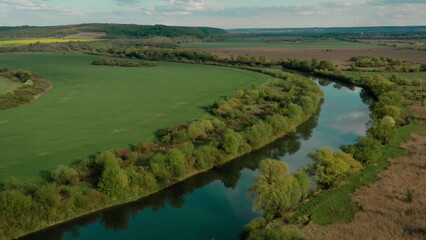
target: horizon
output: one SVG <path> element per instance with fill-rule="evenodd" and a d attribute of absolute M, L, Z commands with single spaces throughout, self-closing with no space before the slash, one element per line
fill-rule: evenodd
<path fill-rule="evenodd" d="M 277 0 L 265 0 L 261 2 L 252 0 L 248 0 L 243 4 L 236 0 L 156 0 L 147 2 L 140 0 L 94 0 L 89 3 L 79 0 L 72 1 L 58 0 L 0 0 L 0 26 L 20 26 L 24 25 L 41 26 L 51 26 L 52 21 L 57 25 L 72 25 L 93 22 L 125 24 L 151 25 L 160 24 L 172 26 L 206 26 L 227 29 L 258 28 L 311 28 L 401 26 L 421 26 L 426 25 L 426 0 L 326 0 L 322 1 L 308 0 L 303 1 L 289 0 L 284 2 Z"/>
<path fill-rule="evenodd" d="M 56 27 L 65 26 L 80 25 L 103 24 L 119 24 L 130 25 L 149 26 L 162 25 L 172 27 L 198 27 L 217 28 L 225 30 L 231 30 L 256 29 L 254 30 L 261 29 L 275 30 L 282 29 L 328 29 L 343 28 L 341 29 L 348 28 L 393 28 L 416 27 L 426 27 L 426 25 L 402 25 L 398 26 L 394 25 L 383 25 L 361 26 L 352 26 L 346 27 L 342 26 L 326 27 L 256 27 L 226 28 L 222 28 L 204 25 L 196 25 L 192 26 L 184 25 L 166 25 L 158 23 L 150 24 L 126 23 L 102 22 L 97 22 L 87 23 L 83 22 L 83 23 L 57 24 L 59 25 L 27 25 L 29 24 L 21 25 L 0 25 L 0 27 L 33 27 L 37 28 L 46 27 Z"/>

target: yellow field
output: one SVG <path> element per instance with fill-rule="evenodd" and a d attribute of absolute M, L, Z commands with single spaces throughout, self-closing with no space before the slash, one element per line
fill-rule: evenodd
<path fill-rule="evenodd" d="M 80 42 L 87 41 L 98 41 L 101 39 L 32 39 L 28 40 L 16 40 L 0 41 L 0 47 L 8 46 L 25 45 L 39 43 L 48 43 L 65 42 L 82 41 Z"/>

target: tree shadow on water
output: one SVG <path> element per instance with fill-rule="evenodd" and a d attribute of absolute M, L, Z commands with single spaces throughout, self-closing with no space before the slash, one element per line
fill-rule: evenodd
<path fill-rule="evenodd" d="M 116 231 L 125 231 L 128 227 L 131 218 L 139 214 L 146 209 L 152 209 L 155 213 L 169 205 L 175 209 L 181 209 L 185 204 L 185 198 L 196 190 L 204 187 L 218 181 L 222 183 L 227 189 L 235 189 L 240 179 L 242 170 L 247 169 L 254 171 L 257 169 L 261 161 L 267 158 L 274 158 L 278 159 L 288 154 L 293 154 L 300 150 L 301 140 L 311 137 L 313 129 L 317 126 L 319 115 L 319 110 L 317 114 L 297 128 L 297 132 L 286 136 L 275 141 L 258 150 L 252 152 L 236 159 L 220 167 L 213 168 L 212 170 L 199 174 L 165 189 L 159 192 L 131 203 L 113 207 L 55 226 L 22 238 L 22 240 L 59 240 L 64 238 L 65 234 L 70 235 L 75 238 L 79 238 L 79 228 L 97 223 L 101 223 L 106 229 L 110 229 Z"/>

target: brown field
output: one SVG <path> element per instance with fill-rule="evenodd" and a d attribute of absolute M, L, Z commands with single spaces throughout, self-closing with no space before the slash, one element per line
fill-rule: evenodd
<path fill-rule="evenodd" d="M 402 49 L 384 47 L 382 48 L 339 48 L 331 49 L 331 53 L 324 50 L 326 49 L 314 48 L 202 48 L 197 50 L 205 51 L 211 53 L 217 54 L 222 57 L 229 57 L 230 54 L 236 55 L 243 55 L 247 54 L 257 56 L 264 55 L 271 59 L 285 59 L 289 58 L 304 59 L 310 59 L 315 58 L 333 61 L 334 62 L 342 66 L 349 66 L 349 59 L 354 56 L 375 56 L 379 57 L 382 56 L 403 59 L 410 62 L 426 63 L 426 51 Z"/>
<path fill-rule="evenodd" d="M 370 185 L 356 191 L 353 198 L 362 206 L 362 211 L 358 212 L 352 222 L 340 224 L 334 224 L 323 227 L 316 225 L 308 225 L 303 230 L 306 236 L 310 239 L 328 239 L 333 240 L 337 239 L 341 240 L 350 239 L 388 240 L 407 239 L 426 239 L 426 136 L 419 135 L 413 133 L 410 140 L 401 146 L 412 154 L 406 157 L 401 157 L 391 160 L 392 164 L 389 168 L 380 174 L 380 180 Z M 408 191 L 413 191 L 413 196 L 412 201 L 408 200 Z"/>

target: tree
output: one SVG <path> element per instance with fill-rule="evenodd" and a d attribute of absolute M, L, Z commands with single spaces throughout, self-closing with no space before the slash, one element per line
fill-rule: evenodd
<path fill-rule="evenodd" d="M 99 190 L 104 193 L 111 197 L 117 197 L 125 193 L 129 186 L 129 181 L 128 177 L 124 171 L 120 169 L 116 161 L 108 160 L 104 166 L 104 169 L 100 179 L 98 185 Z"/>
<path fill-rule="evenodd" d="M 6 219 L 10 220 L 19 221 L 20 218 L 24 217 L 27 212 L 32 209 L 33 203 L 32 198 L 19 191 L 15 190 L 8 190 L 0 192 L 0 219 L 6 220 Z"/>
<path fill-rule="evenodd" d="M 186 174 L 185 160 L 185 156 L 181 151 L 177 149 L 173 149 L 167 153 L 167 159 L 170 167 L 170 171 L 173 175 L 174 177 L 179 178 L 184 177 Z"/>
<path fill-rule="evenodd" d="M 156 178 L 161 182 L 165 182 L 171 179 L 171 174 L 167 166 L 166 157 L 164 154 L 158 153 L 149 161 L 149 166 L 151 171 Z"/>
<path fill-rule="evenodd" d="M 231 129 L 227 129 L 224 133 L 221 141 L 221 145 L 222 147 L 225 151 L 226 152 L 230 154 L 234 154 L 238 153 L 239 147 L 240 147 L 240 143 L 242 140 L 240 135 Z"/>
<path fill-rule="evenodd" d="M 375 120 L 370 123 L 371 127 L 369 129 L 367 133 L 369 136 L 374 138 L 381 142 L 382 144 L 386 144 L 392 137 L 395 133 L 396 132 L 396 128 L 394 124 L 390 123 L 389 121 L 384 118 L 385 119 L 379 120 Z"/>
<path fill-rule="evenodd" d="M 69 166 L 61 165 L 56 170 L 52 171 L 51 176 L 53 180 L 54 181 L 59 184 L 67 185 L 72 184 L 70 185 L 74 185 L 78 184 L 79 180 L 79 177 L 77 171 Z"/>
<path fill-rule="evenodd" d="M 354 173 L 360 170 L 362 167 L 361 163 L 355 160 L 351 154 L 345 153 L 339 150 L 335 153 L 333 153 L 332 149 L 328 147 L 323 147 L 314 152 L 309 154 L 309 156 L 313 161 L 309 168 L 315 173 L 315 178 L 316 182 L 321 189 L 326 189 L 337 186 L 342 183 L 347 175 Z"/>
<path fill-rule="evenodd" d="M 353 155 L 355 159 L 365 164 L 373 163 L 377 161 L 378 157 L 378 149 L 379 149 L 381 145 L 379 141 L 373 138 L 369 137 L 365 137 L 361 136 L 363 137 L 359 137 L 357 142 L 354 146 L 353 151 Z"/>
<path fill-rule="evenodd" d="M 255 179 L 256 185 L 250 188 L 249 191 L 252 194 L 256 194 L 257 196 L 254 202 L 254 209 L 264 214 L 268 217 L 273 217 L 282 216 L 286 211 L 294 206 L 301 199 L 305 192 L 306 182 L 300 182 L 297 180 L 304 178 L 301 173 L 296 177 L 290 174 L 288 165 L 278 160 L 266 159 L 261 162 L 259 167 L 260 173 Z M 307 178 L 303 180 L 303 181 L 307 180 Z"/>

